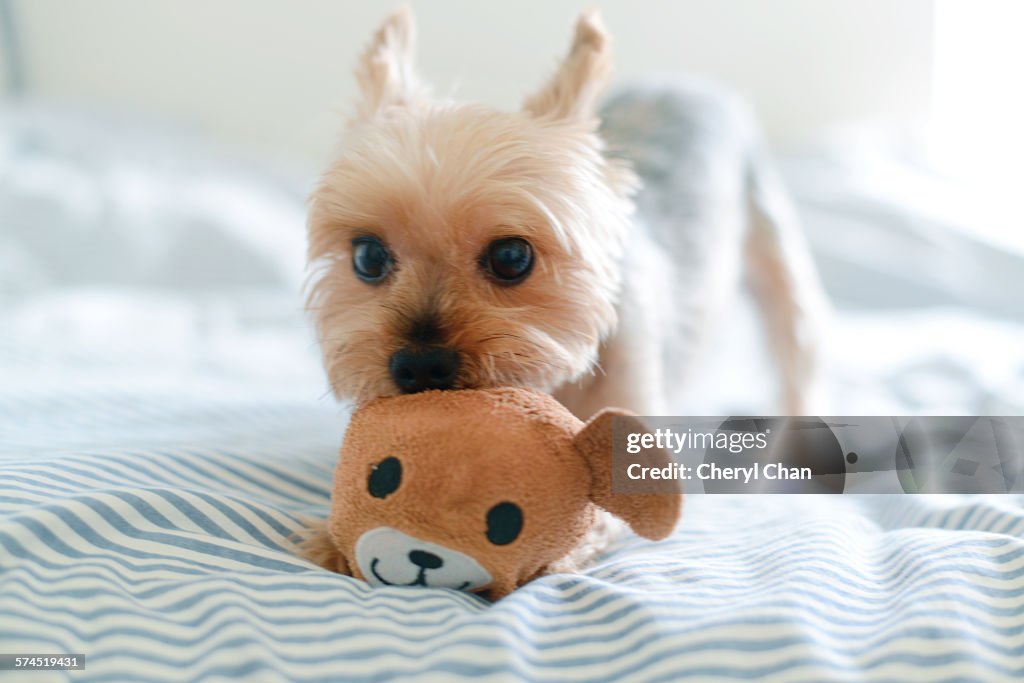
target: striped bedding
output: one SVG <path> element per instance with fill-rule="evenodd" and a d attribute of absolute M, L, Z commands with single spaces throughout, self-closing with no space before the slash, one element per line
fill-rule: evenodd
<path fill-rule="evenodd" d="M 418 680 L 665 681 L 751 678 L 782 681 L 1016 681 L 1024 679 L 1024 500 L 1011 497 L 692 497 L 677 533 L 662 544 L 625 537 L 586 573 L 544 577 L 493 606 L 471 596 L 437 589 L 375 588 L 318 569 L 297 558 L 289 536 L 309 517 L 328 510 L 328 484 L 346 416 L 323 393 L 313 348 L 287 295 L 277 320 L 271 296 L 231 304 L 79 292 L 36 300 L 7 312 L 9 336 L 0 335 L 0 605 L 0 653 L 84 653 L 87 669 L 66 674 L 67 681 L 243 679 L 258 681 L 370 680 L 412 676 Z M 84 339 L 73 321 L 88 310 L 104 322 L 105 338 L 90 324 Z M 33 673 L 33 680 L 62 680 L 65 673 Z M 173 335 L 178 327 L 202 332 Z M 216 318 L 220 325 L 191 324 Z"/>
<path fill-rule="evenodd" d="M 90 397 L 30 398 L 27 405 L 5 401 L 3 464 L 0 464 L 0 652 L 84 652 L 88 666 L 69 680 L 177 680 L 242 676 L 258 681 L 373 680 L 408 675 L 444 679 L 519 678 L 533 681 L 664 680 L 753 678 L 802 682 L 823 680 L 1014 680 L 1024 677 L 1024 509 L 1016 498 L 861 497 L 711 497 L 690 498 L 684 523 L 667 543 L 623 539 L 594 568 L 576 576 L 552 575 L 491 606 L 467 594 L 408 588 L 370 589 L 363 583 L 316 569 L 295 557 L 288 539 L 306 514 L 323 514 L 327 505 L 334 441 L 319 434 L 307 415 L 294 406 L 178 401 L 169 396 L 97 396 L 87 415 L 95 430 L 92 444 L 27 444 L 18 423 Z M 164 421 L 181 425 L 179 444 L 117 446 Z M 187 438 L 188 424 L 220 424 L 219 445 Z M 323 410 L 319 432 L 336 436 L 339 420 Z"/>

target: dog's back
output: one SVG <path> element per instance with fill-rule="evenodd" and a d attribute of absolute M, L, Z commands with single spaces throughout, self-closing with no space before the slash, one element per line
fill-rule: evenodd
<path fill-rule="evenodd" d="M 782 409 L 790 414 L 804 413 L 815 401 L 810 395 L 816 357 L 815 322 L 826 306 L 802 234 L 784 192 L 767 161 L 753 116 L 741 98 L 718 86 L 695 79 L 674 78 L 637 84 L 618 90 L 601 109 L 602 137 L 608 142 L 610 155 L 628 159 L 642 182 L 636 198 L 636 234 L 631 237 L 634 247 L 626 250 L 621 335 L 630 336 L 629 326 L 640 326 L 642 333 L 624 343 L 612 339 L 613 354 L 640 354 L 647 358 L 630 364 L 646 366 L 647 397 L 633 397 L 629 388 L 596 392 L 603 401 L 622 394 L 633 408 L 651 413 L 669 411 L 678 400 L 690 367 L 744 278 L 759 303 L 782 379 Z M 614 378 L 596 378 L 596 384 L 614 384 Z M 602 358 L 603 367 L 616 360 Z"/>

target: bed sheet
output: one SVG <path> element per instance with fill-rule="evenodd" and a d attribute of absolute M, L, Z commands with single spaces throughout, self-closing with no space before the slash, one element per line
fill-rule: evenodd
<path fill-rule="evenodd" d="M 331 474 L 346 415 L 326 394 L 312 342 L 294 303 L 282 292 L 237 292 L 205 297 L 80 289 L 26 299 L 5 313 L 7 334 L 0 345 L 0 651 L 85 653 L 87 666 L 68 680 L 173 680 L 246 676 L 253 680 L 370 680 L 409 675 L 423 680 L 494 679 L 609 681 L 756 678 L 766 680 L 1019 680 L 1024 673 L 1024 502 L 1018 497 L 769 497 L 692 496 L 678 531 L 663 544 L 625 537 L 583 574 L 546 576 L 494 605 L 456 591 L 369 587 L 360 581 L 322 571 L 296 557 L 290 537 L 308 517 L 326 513 Z M 898 320 L 849 321 L 850 343 L 885 345 Z M 897 353 L 883 372 L 899 373 Z M 1019 328 L 986 331 L 1013 336 Z"/>

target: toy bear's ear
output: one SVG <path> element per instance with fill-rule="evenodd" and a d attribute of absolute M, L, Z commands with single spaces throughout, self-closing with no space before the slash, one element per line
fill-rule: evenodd
<path fill-rule="evenodd" d="M 613 418 L 620 418 L 619 427 L 623 433 L 646 432 L 646 428 L 636 416 L 626 411 L 608 408 L 593 416 L 576 435 L 573 441 L 575 447 L 588 463 L 592 474 L 591 500 L 600 507 L 625 521 L 639 535 L 652 540 L 659 540 L 668 536 L 674 528 L 680 516 L 683 496 L 677 493 L 613 493 Z M 664 467 L 672 462 L 670 455 L 665 451 L 657 449 L 645 449 L 642 453 L 631 457 L 630 462 L 638 462 L 644 467 Z"/>

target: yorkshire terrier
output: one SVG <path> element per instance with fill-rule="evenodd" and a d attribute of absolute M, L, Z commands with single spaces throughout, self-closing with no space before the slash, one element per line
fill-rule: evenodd
<path fill-rule="evenodd" d="M 571 49 L 548 82 L 524 100 L 521 111 L 509 112 L 433 98 L 413 67 L 414 23 L 410 10 L 403 8 L 386 19 L 359 60 L 356 74 L 361 94 L 341 151 L 311 196 L 309 220 L 310 306 L 331 388 L 337 397 L 358 404 L 377 397 L 435 389 L 523 386 L 553 393 L 582 419 L 610 404 L 648 415 L 663 414 L 672 406 L 702 339 L 745 272 L 758 301 L 781 376 L 782 412 L 801 415 L 807 408 L 816 355 L 816 320 L 824 301 L 803 239 L 774 180 L 761 160 L 749 115 L 728 96 L 677 86 L 654 86 L 615 99 L 603 110 L 603 130 L 595 106 L 610 72 L 610 38 L 597 12 L 585 12 L 577 21 Z M 630 160 L 651 188 L 641 189 Z M 613 156 L 604 134 L 618 146 Z"/>

